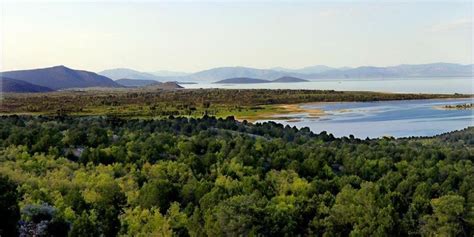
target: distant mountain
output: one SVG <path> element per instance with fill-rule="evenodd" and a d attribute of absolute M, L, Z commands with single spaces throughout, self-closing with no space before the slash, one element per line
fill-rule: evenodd
<path fill-rule="evenodd" d="M 45 92 L 49 92 L 54 91 L 54 90 L 50 88 L 32 84 L 28 82 L 14 79 L 10 78 L 2 77 L 0 79 L 1 92 L 25 93 Z"/>
<path fill-rule="evenodd" d="M 172 90 L 178 89 L 182 89 L 183 87 L 179 85 L 175 82 L 166 82 L 162 83 L 157 83 L 150 85 L 149 85 L 144 88 L 153 89 Z"/>
<path fill-rule="evenodd" d="M 248 84 L 263 83 L 267 83 L 271 82 L 267 80 L 252 78 L 242 77 L 238 77 L 236 78 L 232 78 L 221 80 L 213 83 L 218 84 Z"/>
<path fill-rule="evenodd" d="M 164 70 L 160 70 L 160 71 L 151 72 L 149 73 L 159 77 L 171 77 L 186 76 L 190 74 L 191 73 L 180 72 Z"/>
<path fill-rule="evenodd" d="M 185 77 L 181 78 L 181 80 L 203 81 L 207 81 L 209 82 L 227 79 L 230 78 L 258 78 L 262 79 L 271 80 L 285 76 L 292 76 L 299 77 L 304 76 L 303 74 L 278 71 L 267 69 L 259 69 L 244 67 L 221 67 L 219 68 L 215 68 L 194 73 Z"/>
<path fill-rule="evenodd" d="M 464 65 L 448 63 L 433 63 L 431 64 L 409 65 L 402 65 L 390 67 L 387 67 L 388 70 L 394 71 L 399 74 L 406 76 L 415 77 L 433 77 L 456 76 L 473 76 L 473 65 Z"/>
<path fill-rule="evenodd" d="M 305 82 L 309 81 L 304 79 L 294 77 L 286 76 L 284 77 L 283 77 L 276 79 L 270 82 L 287 83 L 304 82 Z"/>
<path fill-rule="evenodd" d="M 57 90 L 57 89 L 74 88 L 97 87 L 122 87 L 110 79 L 92 72 L 79 70 L 75 70 L 62 66 L 54 66 L 56 67 L 43 68 L 39 69 L 23 70 L 2 72 L 2 76 L 9 78 L 25 81 L 35 85 L 46 87 Z"/>
<path fill-rule="evenodd" d="M 434 63 L 432 64 L 408 65 L 402 65 L 386 67 L 374 67 L 368 66 L 345 69 L 338 69 L 327 71 L 320 73 L 306 75 L 306 78 L 312 79 L 327 78 L 382 78 L 405 77 L 468 77 L 473 76 L 473 65 L 465 65 L 446 63 Z"/>
<path fill-rule="evenodd" d="M 115 80 L 115 82 L 121 85 L 128 87 L 138 87 L 147 86 L 159 82 L 154 80 L 149 80 L 131 79 L 117 79 L 119 80 Z"/>
<path fill-rule="evenodd" d="M 168 77 L 160 77 L 160 81 L 182 81 L 205 82 L 213 82 L 223 80 L 230 78 L 257 78 L 265 80 L 274 80 L 285 76 L 306 79 L 326 79 L 349 78 L 383 78 L 406 77 L 467 77 L 472 76 L 472 65 L 465 65 L 445 63 L 434 63 L 432 64 L 408 65 L 402 65 L 386 67 L 380 67 L 366 66 L 354 68 L 347 67 L 333 68 L 322 65 L 313 66 L 300 69 L 286 69 L 281 67 L 269 69 L 260 69 L 245 67 L 224 67 L 214 68 L 190 74 L 186 76 Z"/>
<path fill-rule="evenodd" d="M 222 67 L 201 71 L 187 75 L 182 75 L 173 72 L 161 71 L 163 76 L 157 76 L 149 73 L 141 72 L 129 69 L 113 69 L 100 72 L 101 76 L 92 72 L 76 70 L 61 66 L 39 69 L 3 72 L 1 76 L 13 79 L 25 81 L 32 84 L 49 88 L 54 90 L 72 88 L 105 87 L 140 86 L 149 85 L 151 81 L 206 82 L 229 83 L 267 83 L 271 81 L 280 82 L 296 82 L 292 78 L 296 78 L 300 81 L 304 79 L 327 79 L 350 78 L 374 78 L 378 79 L 389 78 L 434 77 L 473 77 L 473 65 L 464 65 L 448 63 L 431 63 L 433 64 L 405 65 L 382 67 L 365 66 L 354 68 L 331 68 L 326 66 L 320 65 L 298 69 L 275 68 L 271 69 L 260 69 L 245 67 Z M 128 79 L 118 83 L 111 80 L 110 78 L 117 79 Z M 181 76 L 165 76 L 167 75 L 179 75 Z M 132 79 L 137 81 L 130 81 Z"/>
<path fill-rule="evenodd" d="M 108 77 L 115 80 L 127 78 L 125 79 L 128 79 L 152 80 L 159 81 L 160 78 L 152 74 L 148 73 L 125 68 L 118 68 L 116 69 L 111 69 L 98 72 L 98 74 Z"/>
<path fill-rule="evenodd" d="M 291 69 L 280 67 L 271 68 L 273 69 L 271 70 L 279 71 L 297 73 L 306 74 L 310 74 L 319 73 L 327 71 L 337 69 L 323 65 L 314 65 L 316 66 L 311 66 L 298 69 Z"/>
<path fill-rule="evenodd" d="M 377 77 L 381 78 L 392 77 L 396 77 L 401 76 L 397 72 L 391 71 L 386 68 L 380 67 L 365 66 L 363 67 L 354 68 L 343 70 L 336 69 L 320 73 L 312 74 L 306 76 L 312 79 L 322 79 L 343 78 L 370 78 Z"/>

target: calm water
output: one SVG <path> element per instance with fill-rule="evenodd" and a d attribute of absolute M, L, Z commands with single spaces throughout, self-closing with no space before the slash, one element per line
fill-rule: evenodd
<path fill-rule="evenodd" d="M 474 89 L 474 78 L 455 78 L 443 77 L 441 78 L 408 78 L 402 79 L 398 78 L 384 79 L 329 79 L 313 80 L 309 82 L 291 83 L 275 83 L 253 84 L 220 84 L 204 83 L 181 85 L 187 88 L 217 88 L 240 89 L 313 89 L 351 91 L 371 91 L 388 92 L 411 93 L 442 93 L 446 94 L 461 93 L 473 93 Z"/>
<path fill-rule="evenodd" d="M 376 137 L 387 135 L 396 137 L 417 136 L 429 136 L 473 126 L 473 110 L 440 110 L 433 107 L 449 104 L 459 104 L 473 102 L 469 100 L 435 100 L 401 101 L 356 103 L 337 103 L 305 105 L 310 108 L 319 108 L 325 110 L 327 115 L 320 118 L 310 118 L 304 114 L 292 116 L 301 121 L 291 122 L 282 119 L 274 121 L 299 127 L 308 127 L 315 132 L 327 131 L 337 136 L 347 136 L 351 134 L 359 138 Z M 206 83 L 182 85 L 187 88 L 214 88 L 247 89 L 312 89 L 348 91 L 371 91 L 401 93 L 439 93 L 448 94 L 459 93 L 474 94 L 474 78 L 450 78 L 446 77 L 440 78 L 418 78 L 364 79 L 335 79 L 313 80 L 309 82 L 295 83 L 235 84 L 218 84 Z"/>
<path fill-rule="evenodd" d="M 326 115 L 316 118 L 309 117 L 308 114 L 286 115 L 281 116 L 295 118 L 296 121 L 275 119 L 274 121 L 292 126 L 300 127 L 308 127 L 314 132 L 326 131 L 333 134 L 338 137 L 343 136 L 353 135 L 360 138 L 364 138 L 368 137 L 373 138 L 387 135 L 396 137 L 419 136 L 430 136 L 461 129 L 474 125 L 473 123 L 474 119 L 473 110 L 447 110 L 435 108 L 438 106 L 472 103 L 473 99 L 455 99 L 451 100 L 424 100 L 402 101 L 370 102 L 317 103 L 303 105 L 304 108 L 315 108 L 324 110 Z"/>

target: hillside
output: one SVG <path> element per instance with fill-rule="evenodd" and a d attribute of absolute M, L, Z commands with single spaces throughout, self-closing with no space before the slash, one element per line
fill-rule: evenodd
<path fill-rule="evenodd" d="M 8 78 L 4 77 L 0 78 L 0 92 L 25 93 L 46 92 L 55 91 L 50 88 L 32 84 L 24 81 Z"/>
<path fill-rule="evenodd" d="M 298 129 L 271 122 L 255 124 L 236 122 L 232 116 L 222 120 L 203 115 L 199 118 L 131 119 L 106 118 L 102 116 L 57 118 L 45 116 L 0 116 L 0 171 L 2 218 L 19 225 L 24 237 L 29 226 L 43 226 L 48 232 L 42 236 L 195 236 L 257 236 L 425 236 L 412 234 L 422 231 L 427 236 L 473 236 L 472 211 L 472 189 L 474 182 L 474 128 L 429 138 L 383 139 L 359 139 L 352 137 L 336 138 L 327 132 L 313 133 L 307 128 Z M 456 234 L 438 235 L 435 228 L 449 231 Z M 78 230 L 94 232 L 90 235 L 77 234 Z"/>
<path fill-rule="evenodd" d="M 147 86 L 158 82 L 154 80 L 150 80 L 132 79 L 117 79 L 119 80 L 115 80 L 115 82 L 121 85 L 128 87 L 138 87 Z"/>
<path fill-rule="evenodd" d="M 23 70 L 2 72 L 2 76 L 27 82 L 32 84 L 50 88 L 55 90 L 59 89 L 74 88 L 97 87 L 122 87 L 122 86 L 110 79 L 92 72 L 79 70 L 75 70 L 62 66 L 54 66 L 56 67 L 43 68 L 39 69 Z"/>

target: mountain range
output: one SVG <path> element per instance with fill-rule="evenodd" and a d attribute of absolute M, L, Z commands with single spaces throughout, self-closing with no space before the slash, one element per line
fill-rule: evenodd
<path fill-rule="evenodd" d="M 127 78 L 119 79 L 115 81 L 105 76 L 97 74 L 93 72 L 72 69 L 64 66 L 56 66 L 52 67 L 27 70 L 7 71 L 1 73 L 0 80 L 0 92 L 24 93 L 45 92 L 74 88 L 105 87 L 109 88 L 130 87 L 146 87 L 150 89 L 176 89 L 183 88 L 175 82 L 167 82 L 163 83 L 155 80 L 145 79 L 131 79 Z M 108 71 L 115 73 L 117 77 L 126 76 L 131 76 L 135 78 L 146 77 L 153 78 L 156 76 L 149 74 L 127 69 L 121 69 Z"/>
<path fill-rule="evenodd" d="M 179 81 L 202 82 L 214 82 L 231 78 L 257 78 L 265 80 L 273 80 L 281 77 L 288 76 L 305 79 L 329 79 L 352 78 L 381 78 L 428 77 L 469 77 L 473 75 L 473 65 L 465 65 L 449 63 L 433 63 L 431 64 L 426 64 L 410 65 L 406 64 L 397 66 L 381 67 L 367 66 L 352 68 L 347 67 L 335 68 L 322 65 L 318 65 L 299 69 L 290 69 L 279 67 L 268 69 L 261 69 L 246 67 L 219 67 L 179 76 L 159 76 L 153 75 L 152 80 L 165 81 Z M 140 79 L 150 79 L 151 73 L 140 72 L 128 69 L 130 73 L 133 72 L 134 77 L 124 73 L 119 76 L 109 73 L 119 70 L 123 71 L 125 69 L 113 69 L 99 72 L 99 74 L 115 79 L 127 78 Z M 146 75 L 140 78 L 139 73 Z"/>
<path fill-rule="evenodd" d="M 361 78 L 373 78 L 377 79 L 392 78 L 431 77 L 473 77 L 473 65 L 464 65 L 448 63 L 434 63 L 432 64 L 406 65 L 383 67 L 368 66 L 353 68 L 333 68 L 321 65 L 297 69 L 274 68 L 270 69 L 260 69 L 245 67 L 220 67 L 189 74 L 170 72 L 164 72 L 159 76 L 149 73 L 123 68 L 107 70 L 97 73 L 81 70 L 76 70 L 63 66 L 56 66 L 47 68 L 1 72 L 2 91 L 21 92 L 40 92 L 73 88 L 102 87 L 141 87 L 161 82 L 172 81 L 178 84 L 181 81 L 202 83 L 203 82 L 236 83 L 298 82 L 303 80 L 320 79 Z M 181 75 L 179 76 L 164 76 L 166 75 Z"/>
<path fill-rule="evenodd" d="M 328 66 L 322 65 L 314 65 L 316 66 L 312 66 L 296 69 L 292 69 L 281 67 L 276 67 L 270 69 L 272 70 L 279 71 L 296 73 L 309 74 L 320 73 L 322 72 L 337 69 Z"/>
<path fill-rule="evenodd" d="M 408 65 L 402 65 L 386 67 L 379 67 L 367 66 L 355 68 L 343 69 L 335 69 L 308 75 L 311 79 L 330 78 L 382 78 L 405 77 L 469 77 L 473 75 L 473 65 L 465 65 L 446 63 L 434 63 L 432 64 Z"/>
<path fill-rule="evenodd" d="M 109 78 L 104 76 L 99 75 L 93 72 L 71 69 L 64 66 L 54 66 L 56 67 L 43 68 L 39 69 L 23 70 L 2 72 L 0 76 L 12 79 L 20 80 L 35 85 L 46 87 L 55 90 L 71 88 L 101 87 L 124 87 Z"/>

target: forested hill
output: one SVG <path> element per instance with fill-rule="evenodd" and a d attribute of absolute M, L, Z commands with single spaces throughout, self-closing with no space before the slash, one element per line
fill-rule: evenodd
<path fill-rule="evenodd" d="M 241 123 L 231 119 L 218 119 L 207 117 L 200 119 L 172 118 L 160 120 L 125 120 L 101 117 L 59 117 L 55 118 L 10 116 L 0 118 L 0 174 L 5 177 L 0 177 L 0 235 L 9 236 L 28 233 L 37 235 L 72 236 L 226 236 L 349 236 L 473 236 L 474 232 L 474 135 L 474 128 L 430 138 L 360 140 L 352 137 L 335 138 L 327 133 L 313 134 L 307 129 L 298 129 L 273 123 L 255 124 Z"/>

